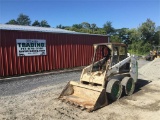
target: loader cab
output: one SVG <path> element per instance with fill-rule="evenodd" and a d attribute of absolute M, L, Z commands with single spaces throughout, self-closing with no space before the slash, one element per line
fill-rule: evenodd
<path fill-rule="evenodd" d="M 93 63 L 92 72 L 101 71 L 105 71 L 106 70 L 106 66 L 107 62 L 111 57 L 111 50 L 108 46 L 104 44 L 99 44 L 101 45 L 95 45 L 94 48 L 95 48 L 94 51 Z"/>
<path fill-rule="evenodd" d="M 93 63 L 92 72 L 100 71 L 104 72 L 107 68 L 109 66 L 113 66 L 126 58 L 127 58 L 127 46 L 125 44 L 117 43 L 103 43 L 99 44 L 95 44 L 94 47 L 94 52 Z M 120 70 L 121 71 L 123 72 L 125 69 L 125 71 L 127 70 L 128 72 L 130 65 L 131 64 L 127 63 L 121 67 Z"/>
<path fill-rule="evenodd" d="M 123 60 L 127 57 L 127 48 L 125 44 L 122 44 L 118 43 L 116 44 L 112 44 L 112 66 Z"/>
<path fill-rule="evenodd" d="M 111 62 L 112 60 L 111 64 L 112 62 L 111 66 L 113 66 L 126 58 L 127 58 L 127 46 L 125 44 L 117 43 L 112 43 L 112 57 Z M 126 72 L 127 71 L 128 72 L 130 67 L 130 63 L 127 63 L 123 65 L 120 69 L 121 72 Z"/>

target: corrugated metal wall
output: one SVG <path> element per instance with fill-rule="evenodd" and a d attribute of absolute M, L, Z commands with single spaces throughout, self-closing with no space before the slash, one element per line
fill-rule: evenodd
<path fill-rule="evenodd" d="M 84 66 L 90 64 L 92 55 L 93 55 L 93 46 L 91 46 L 95 43 L 107 42 L 107 36 L 86 35 L 74 34 L 64 34 L 36 32 L 24 31 L 0 30 L 0 76 L 8 76 L 26 74 L 30 73 L 34 73 L 44 71 L 54 70 L 58 69 L 71 68 L 79 66 Z M 46 48 L 47 52 L 47 56 L 22 56 L 18 57 L 17 54 L 16 43 L 16 39 L 45 39 L 47 47 Z"/>

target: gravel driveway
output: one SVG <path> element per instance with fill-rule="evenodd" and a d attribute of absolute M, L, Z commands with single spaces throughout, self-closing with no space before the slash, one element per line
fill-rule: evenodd
<path fill-rule="evenodd" d="M 65 83 L 71 80 L 71 79 L 75 80 L 79 80 L 79 79 L 81 72 L 81 71 L 77 72 L 73 72 L 57 74 L 44 76 L 40 76 L 27 79 L 28 78 L 24 78 L 24 80 L 20 80 L 12 81 L 12 80 L 5 82 L 6 81 L 1 81 L 0 84 L 0 94 L 1 92 L 0 96 L 3 96 L 14 95 L 30 91 L 31 90 L 35 89 L 39 87 L 50 85 L 57 85 L 65 82 Z"/>
<path fill-rule="evenodd" d="M 113 120 L 125 120 L 123 119 L 132 120 L 145 120 L 149 119 L 158 120 L 160 119 L 160 97 L 156 97 L 160 94 L 160 82 L 158 81 L 151 82 L 147 80 L 147 78 L 142 75 L 139 75 L 139 79 L 140 79 L 135 92 L 132 96 L 124 96 L 119 100 L 105 107 L 91 113 L 86 112 L 79 109 L 74 106 L 61 102 L 57 98 L 64 87 L 68 81 L 72 80 L 79 81 L 81 71 L 77 72 L 73 72 L 65 73 L 50 75 L 35 77 L 27 79 L 28 78 L 24 78 L 24 80 L 8 81 L 0 81 L 0 119 L 5 120 L 16 120 L 14 119 L 23 120 L 39 120 L 43 119 L 48 120 L 70 120 L 74 119 L 79 120 L 86 119 L 91 120 L 95 120 L 99 119 L 100 120 L 104 119 Z M 148 63 L 149 61 L 139 60 L 139 68 Z"/>

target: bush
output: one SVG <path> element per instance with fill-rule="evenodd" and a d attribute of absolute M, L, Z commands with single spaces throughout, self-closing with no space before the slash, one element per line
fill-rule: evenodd
<path fill-rule="evenodd" d="M 142 41 L 138 41 L 136 42 L 135 42 L 130 45 L 129 44 L 128 50 L 129 48 L 129 52 L 134 53 L 132 54 L 143 55 L 149 53 L 149 52 L 152 48 L 151 44 L 147 43 L 145 43 Z"/>

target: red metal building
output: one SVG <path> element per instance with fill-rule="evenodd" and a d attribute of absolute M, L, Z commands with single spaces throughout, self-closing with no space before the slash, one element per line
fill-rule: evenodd
<path fill-rule="evenodd" d="M 45 28 L 28 26 L 24 26 L 10 25 L 0 24 L 0 77 L 18 75 L 26 74 L 30 73 L 34 73 L 43 71 L 47 71 L 60 69 L 71 68 L 80 66 L 84 66 L 90 64 L 92 55 L 93 55 L 93 50 L 92 45 L 96 43 L 100 43 L 109 41 L 107 36 L 100 35 L 96 35 L 81 33 L 59 29 L 53 28 Z M 35 56 L 17 56 L 17 50 L 16 39 L 42 39 L 46 40 L 46 49 L 47 55 Z"/>

